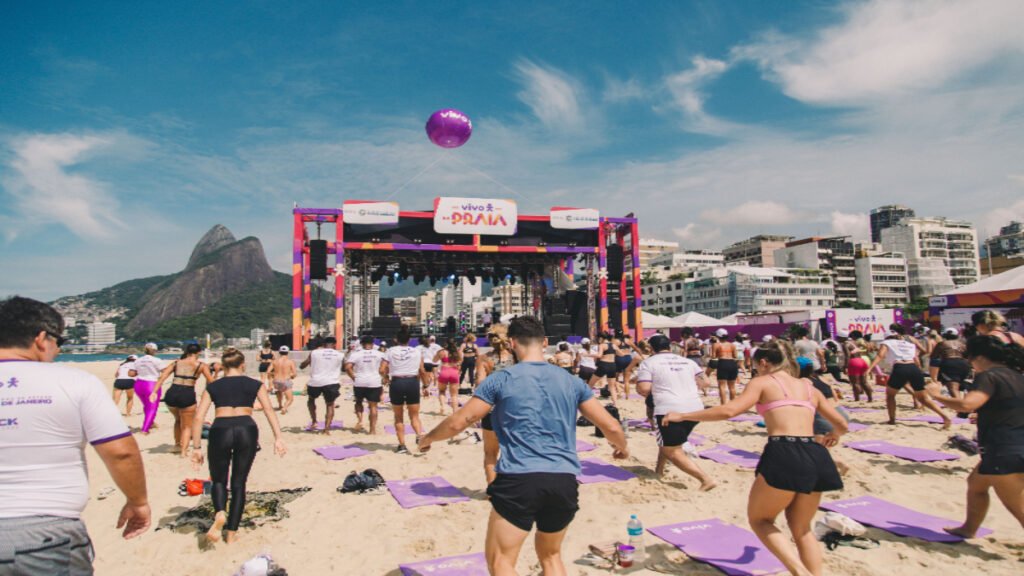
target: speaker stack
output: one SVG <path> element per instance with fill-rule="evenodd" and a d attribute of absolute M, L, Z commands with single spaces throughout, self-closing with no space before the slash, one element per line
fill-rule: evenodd
<path fill-rule="evenodd" d="M 394 339 L 401 327 L 401 319 L 394 316 L 376 316 L 372 319 L 370 334 L 376 338 L 385 339 Z"/>
<path fill-rule="evenodd" d="M 379 298 L 379 314 L 382 316 L 395 316 L 395 298 Z"/>
<path fill-rule="evenodd" d="M 309 240 L 309 267 L 311 280 L 327 280 L 327 240 Z"/>

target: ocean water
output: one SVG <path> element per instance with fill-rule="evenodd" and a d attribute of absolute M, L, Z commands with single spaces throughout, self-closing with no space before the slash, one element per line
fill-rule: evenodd
<path fill-rule="evenodd" d="M 126 359 L 128 355 L 108 354 L 59 354 L 55 360 L 57 362 L 90 362 L 113 361 L 122 361 Z M 171 360 L 180 358 L 180 354 L 156 354 L 157 358 Z"/>

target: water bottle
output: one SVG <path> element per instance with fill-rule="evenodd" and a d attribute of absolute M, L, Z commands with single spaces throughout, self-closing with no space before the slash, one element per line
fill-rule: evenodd
<path fill-rule="evenodd" d="M 628 544 L 635 548 L 634 558 L 636 562 L 643 563 L 645 559 L 645 549 L 643 541 L 644 533 L 644 528 L 642 523 L 635 514 L 631 516 L 627 526 L 627 530 L 629 538 Z"/>

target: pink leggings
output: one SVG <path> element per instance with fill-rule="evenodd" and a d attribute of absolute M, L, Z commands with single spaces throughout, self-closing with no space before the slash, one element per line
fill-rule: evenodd
<path fill-rule="evenodd" d="M 134 388 L 136 396 L 141 400 L 144 411 L 144 421 L 141 430 L 143 432 L 149 431 L 155 419 L 160 401 L 161 394 L 157 395 L 156 402 L 151 402 L 150 397 L 156 387 L 156 382 L 146 380 L 136 379 Z"/>

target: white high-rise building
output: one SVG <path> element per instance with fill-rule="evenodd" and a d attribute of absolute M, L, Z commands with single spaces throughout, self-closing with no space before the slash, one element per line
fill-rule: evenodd
<path fill-rule="evenodd" d="M 837 302 L 854 301 L 858 298 L 856 272 L 854 262 L 854 246 L 848 237 L 813 237 L 786 243 L 784 247 L 774 250 L 774 267 L 783 268 L 812 269 L 828 271 L 832 275 Z"/>
<path fill-rule="evenodd" d="M 698 271 L 694 280 L 685 282 L 684 294 L 685 311 L 695 311 L 718 319 L 738 312 L 745 313 L 783 312 L 832 308 L 836 304 L 832 276 L 825 270 L 784 270 L 743 266 L 730 266 L 723 268 L 713 268 Z"/>
<path fill-rule="evenodd" d="M 639 242 L 639 265 L 641 269 L 646 268 L 651 262 L 655 258 L 664 254 L 670 254 L 679 250 L 679 242 L 665 241 L 654 239 L 647 239 L 641 238 Z M 624 255 L 627 262 L 631 262 L 631 256 L 628 251 Z"/>
<path fill-rule="evenodd" d="M 262 347 L 263 343 L 267 339 L 268 333 L 265 329 L 259 328 L 255 328 L 250 330 L 250 339 L 252 346 L 257 347 Z"/>
<path fill-rule="evenodd" d="M 379 315 L 380 286 L 379 282 L 370 284 L 367 291 L 367 296 L 364 319 L 364 300 L 361 283 L 357 281 L 352 283 L 345 294 L 345 306 L 347 311 L 349 324 L 346 332 L 356 333 L 361 329 L 370 327 L 374 316 Z"/>
<path fill-rule="evenodd" d="M 659 254 L 650 260 L 648 267 L 642 270 L 652 272 L 656 278 L 663 281 L 681 275 L 685 277 L 691 276 L 695 270 L 709 267 L 724 266 L 724 257 L 722 252 L 713 250 L 684 250 L 686 251 Z"/>
<path fill-rule="evenodd" d="M 911 299 L 924 298 L 950 290 L 957 286 L 963 286 L 979 281 L 979 264 L 977 234 L 973 225 L 968 222 L 949 220 L 945 218 L 903 218 L 894 225 L 881 230 L 882 244 L 886 251 L 904 254 L 907 260 Z"/>
<path fill-rule="evenodd" d="M 861 253 L 855 261 L 856 270 L 858 302 L 875 308 L 896 307 L 902 305 L 910 301 L 908 272 L 906 260 L 902 254 L 873 254 Z"/>
<path fill-rule="evenodd" d="M 492 298 L 493 308 L 492 315 L 496 323 L 502 316 L 508 314 L 517 315 L 525 315 L 528 309 L 526 298 L 525 286 L 520 283 L 494 286 L 491 297 Z"/>
<path fill-rule="evenodd" d="M 679 279 L 659 282 L 642 286 L 641 291 L 643 299 L 644 309 L 654 313 L 673 316 L 686 312 L 685 301 L 685 280 Z"/>
<path fill-rule="evenodd" d="M 90 352 L 100 352 L 116 342 L 116 328 L 115 324 L 107 322 L 93 322 L 86 325 L 88 344 L 86 350 Z"/>

